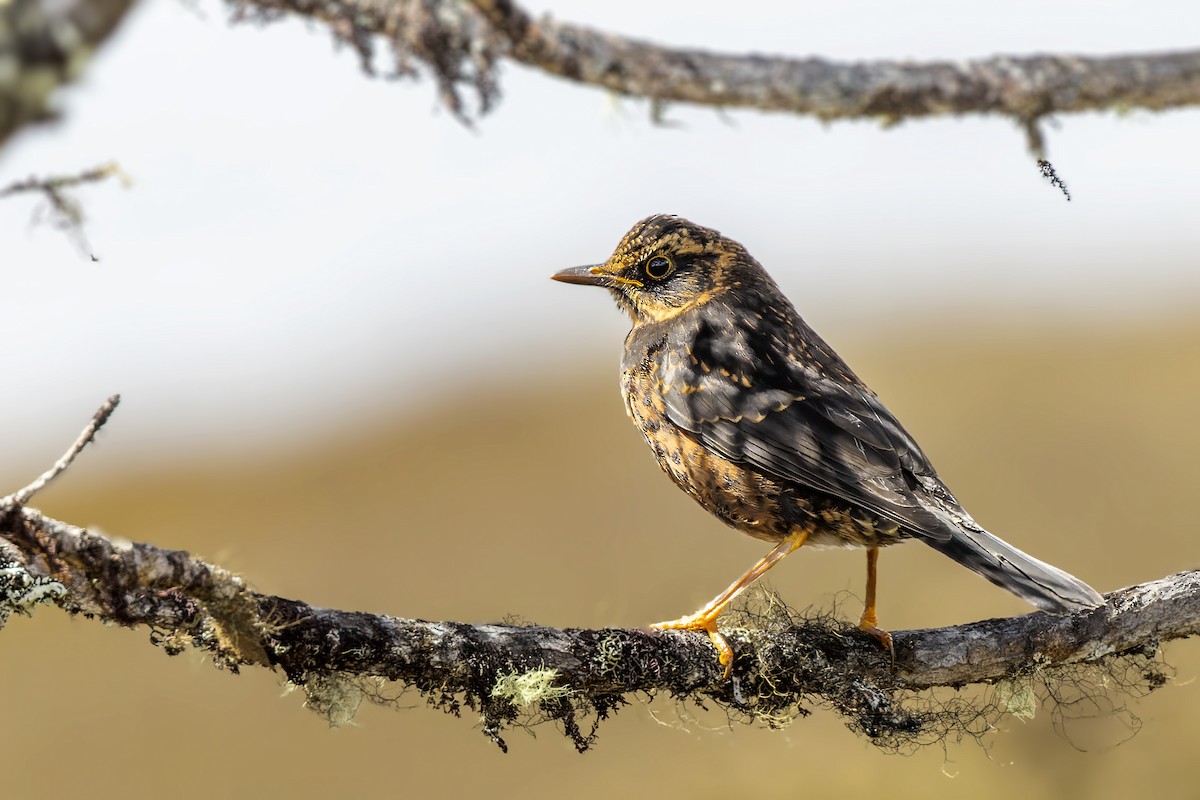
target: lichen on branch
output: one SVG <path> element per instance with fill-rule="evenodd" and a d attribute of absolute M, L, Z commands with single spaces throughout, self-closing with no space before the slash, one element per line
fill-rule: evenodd
<path fill-rule="evenodd" d="M 528 625 L 433 622 L 322 608 L 300 601 L 258 593 L 242 578 L 183 552 L 136 543 L 120 543 L 11 503 L 0 511 L 0 534 L 10 561 L 38 581 L 51 580 L 65 589 L 55 600 L 66 611 L 149 631 L 151 640 L 173 655 L 192 645 L 210 653 L 218 666 L 234 671 L 251 665 L 276 669 L 307 693 L 309 704 L 333 723 L 349 722 L 363 699 L 389 702 L 397 694 L 386 687 L 415 690 L 434 706 L 456 715 L 469 708 L 483 718 L 483 731 L 503 748 L 505 728 L 553 720 L 581 751 L 593 744 L 600 722 L 636 697 L 668 696 L 722 707 L 735 717 L 779 727 L 822 707 L 841 715 L 850 728 L 884 749 L 903 750 L 949 737 L 982 735 L 1008 707 L 1028 714 L 1031 682 L 1053 697 L 1056 682 L 1098 669 L 1134 695 L 1163 685 L 1165 672 L 1157 652 L 1161 641 L 1200 633 L 1200 570 L 1109 593 L 1107 607 L 1069 617 L 1038 613 L 941 629 L 897 632 L 894 665 L 870 638 L 829 614 L 799 614 L 773 601 L 731 615 L 725 634 L 737 652 L 732 679 L 726 681 L 705 636 L 631 629 L 559 629 Z M 926 690 L 1000 681 L 1004 686 L 998 695 L 931 697 Z"/>
<path fill-rule="evenodd" d="M 29 485 L 0 499 L 0 614 L 27 610 L 37 602 L 53 601 L 69 613 L 150 631 L 150 641 L 174 656 L 190 646 L 209 652 L 216 666 L 235 672 L 248 665 L 277 669 L 307 693 L 307 704 L 334 725 L 351 721 L 363 700 L 391 704 L 399 693 L 415 689 L 430 705 L 456 715 L 469 708 L 481 718 L 483 732 L 505 751 L 504 729 L 552 720 L 582 753 L 594 743 L 600 723 L 635 698 L 669 697 L 722 707 L 732 716 L 778 728 L 821 707 L 839 714 L 850 728 L 883 749 L 901 751 L 949 738 L 984 735 L 1003 712 L 1029 716 L 1038 692 L 1062 708 L 1063 687 L 1080 687 L 1092 702 L 1110 692 L 1139 695 L 1165 685 L 1169 671 L 1159 656 L 1161 642 L 1200 634 L 1200 569 L 1108 593 L 1105 606 L 1067 616 L 1042 612 L 939 629 L 896 632 L 894 660 L 869 636 L 829 613 L 798 614 L 771 597 L 727 615 L 724 634 L 737 653 L 728 680 L 706 637 L 678 631 L 561 629 L 531 625 L 436 622 L 335 610 L 255 591 L 243 578 L 182 551 L 117 540 L 47 517 L 26 503 L 70 466 L 117 407 L 118 395 L 105 402 L 61 459 Z M 936 690 L 983 683 L 998 686 L 991 694 L 939 696 Z"/>
<path fill-rule="evenodd" d="M 505 59 L 566 80 L 648 100 L 656 111 L 673 102 L 727 109 L 741 108 L 809 115 L 822 120 L 870 119 L 888 122 L 939 115 L 998 114 L 1011 118 L 1025 133 L 1036 158 L 1045 158 L 1038 121 L 1049 115 L 1084 111 L 1180 108 L 1200 104 L 1200 50 L 1100 56 L 1057 54 L 1026 56 L 1006 55 L 958 61 L 872 61 L 842 62 L 816 57 L 728 53 L 669 46 L 545 17 L 535 18 L 512 0 L 228 0 L 237 19 L 270 20 L 296 15 L 325 23 L 338 41 L 354 47 L 368 71 L 374 71 L 376 41 L 390 44 L 396 75 L 416 75 L 423 71 L 435 81 L 444 104 L 464 120 L 472 119 L 462 91 L 474 93 L 480 114 L 493 108 L 499 96 L 498 64 Z"/>

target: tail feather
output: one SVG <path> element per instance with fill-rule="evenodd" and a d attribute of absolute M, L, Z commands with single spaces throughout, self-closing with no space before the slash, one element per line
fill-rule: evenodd
<path fill-rule="evenodd" d="M 1104 598 L 1092 588 L 1070 574 L 1036 559 L 983 530 L 959 525 L 950 538 L 943 540 L 925 539 L 929 545 L 992 582 L 1044 610 L 1056 613 L 1065 613 L 1102 606 L 1105 602 Z"/>

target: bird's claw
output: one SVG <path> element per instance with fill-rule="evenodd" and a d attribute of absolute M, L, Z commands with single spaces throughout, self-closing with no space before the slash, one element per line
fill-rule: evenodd
<path fill-rule="evenodd" d="M 889 632 L 877 627 L 873 624 L 866 624 L 860 622 L 859 629 L 876 639 L 884 649 L 888 650 L 893 666 L 895 662 L 895 653 L 893 636 Z"/>
<path fill-rule="evenodd" d="M 674 620 L 661 622 L 650 625 L 651 630 L 682 630 L 703 631 L 707 633 L 713 645 L 718 652 L 719 662 L 724 668 L 723 680 L 730 678 L 734 656 L 734 651 L 717 627 L 716 616 L 701 613 L 697 613 Z"/>

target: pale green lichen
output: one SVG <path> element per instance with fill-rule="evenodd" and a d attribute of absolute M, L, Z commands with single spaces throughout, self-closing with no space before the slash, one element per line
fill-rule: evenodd
<path fill-rule="evenodd" d="M 1022 721 L 1029 721 L 1035 717 L 1038 703 L 1031 675 L 1025 674 L 1011 677 L 996 683 L 993 692 L 994 701 L 1006 711 Z"/>
<path fill-rule="evenodd" d="M 600 641 L 596 649 L 596 660 L 599 666 L 600 675 L 616 675 L 623 660 L 623 643 L 624 635 L 617 636 L 607 636 Z"/>
<path fill-rule="evenodd" d="M 307 676 L 302 687 L 306 695 L 305 706 L 324 717 L 332 728 L 351 724 L 363 700 L 363 691 L 349 677 L 339 673 L 319 674 Z"/>
<path fill-rule="evenodd" d="M 558 669 L 533 669 L 523 673 L 509 673 L 498 677 L 491 693 L 492 698 L 505 700 L 515 706 L 524 707 L 540 702 L 561 699 L 572 694 L 573 690 L 567 687 L 554 685 L 559 675 Z"/>

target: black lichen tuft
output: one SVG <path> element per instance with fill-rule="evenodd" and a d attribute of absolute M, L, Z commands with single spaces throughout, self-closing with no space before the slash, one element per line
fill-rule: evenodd
<path fill-rule="evenodd" d="M 1068 201 L 1071 201 L 1071 196 L 1064 180 L 1058 175 L 1053 166 L 1049 161 L 1040 158 L 1037 163 L 1043 177 L 1047 179 L 1051 185 L 1060 189 Z"/>

